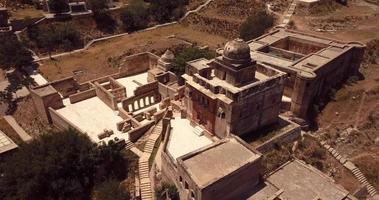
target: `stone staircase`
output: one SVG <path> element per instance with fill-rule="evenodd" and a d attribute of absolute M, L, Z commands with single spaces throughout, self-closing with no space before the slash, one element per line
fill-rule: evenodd
<path fill-rule="evenodd" d="M 289 23 L 291 18 L 295 11 L 297 4 L 297 0 L 294 0 L 290 5 L 287 11 L 284 16 L 284 18 L 282 24 L 281 24 L 278 26 L 284 27 Z"/>
<path fill-rule="evenodd" d="M 149 176 L 149 160 L 154 148 L 156 142 L 162 132 L 163 126 L 162 120 L 155 125 L 155 126 L 152 131 L 144 148 L 144 151 L 142 155 L 139 159 L 139 165 L 138 163 L 139 171 L 141 196 L 141 200 L 153 200 L 153 189 Z"/>
<path fill-rule="evenodd" d="M 125 149 L 128 150 L 129 150 L 135 146 L 134 143 L 133 144 L 130 140 L 126 140 L 125 143 Z"/>
<path fill-rule="evenodd" d="M 322 146 L 330 152 L 333 156 L 335 158 L 346 168 L 351 171 L 361 184 L 367 189 L 368 193 L 371 197 L 375 197 L 378 193 L 374 187 L 368 182 L 366 177 L 364 175 L 355 164 L 348 160 L 343 156 L 342 156 L 333 148 L 324 141 L 320 142 Z"/>

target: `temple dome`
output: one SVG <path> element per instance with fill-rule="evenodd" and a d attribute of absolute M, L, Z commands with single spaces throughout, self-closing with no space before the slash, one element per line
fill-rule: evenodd
<path fill-rule="evenodd" d="M 230 41 L 225 45 L 223 53 L 223 57 L 230 61 L 235 62 L 243 62 L 250 61 L 251 59 L 250 52 L 250 48 L 248 44 L 244 41 L 241 39 L 236 39 L 232 41 Z"/>
<path fill-rule="evenodd" d="M 160 59 L 164 62 L 169 63 L 171 63 L 175 58 L 175 57 L 172 51 L 168 50 L 166 50 L 166 52 L 162 55 Z"/>

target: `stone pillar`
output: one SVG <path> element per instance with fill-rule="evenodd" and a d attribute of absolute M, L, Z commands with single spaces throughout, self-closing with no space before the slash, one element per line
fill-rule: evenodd
<path fill-rule="evenodd" d="M 294 115 L 300 118 L 306 119 L 309 107 L 313 101 L 313 92 L 314 94 L 313 87 L 313 81 L 315 80 L 316 76 L 317 75 L 312 72 L 299 72 L 295 80 L 294 89 L 293 87 L 292 97 L 291 110 Z"/>

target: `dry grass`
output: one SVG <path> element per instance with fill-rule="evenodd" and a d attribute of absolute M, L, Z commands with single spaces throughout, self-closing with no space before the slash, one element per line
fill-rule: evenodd
<path fill-rule="evenodd" d="M 91 47 L 87 50 L 82 52 L 62 57 L 52 60 L 48 60 L 41 63 L 40 70 L 45 77 L 49 80 L 55 80 L 69 76 L 72 76 L 74 70 L 81 70 L 86 74 L 82 81 L 106 75 L 117 71 L 118 69 L 109 64 L 109 58 L 116 57 L 127 54 L 148 51 L 160 53 L 166 49 L 185 43 L 185 42 L 177 39 L 167 39 L 168 36 L 173 35 L 184 40 L 201 45 L 208 45 L 210 48 L 215 49 L 222 46 L 226 42 L 225 38 L 193 30 L 191 28 L 180 25 L 174 25 L 165 27 L 150 31 L 136 33 L 98 43 Z"/>

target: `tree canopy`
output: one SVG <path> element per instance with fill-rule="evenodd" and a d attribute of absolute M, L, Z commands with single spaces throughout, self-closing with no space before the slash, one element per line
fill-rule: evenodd
<path fill-rule="evenodd" d="M 2 176 L 0 179 L 0 199 L 6 200 L 15 199 L 36 199 L 43 200 L 48 199 L 61 200 L 72 199 L 85 200 L 90 199 L 94 184 L 99 181 L 108 179 L 107 175 L 99 172 L 99 169 L 110 169 L 102 165 L 109 166 L 116 162 L 115 158 L 120 158 L 120 150 L 116 144 L 108 146 L 97 147 L 86 135 L 70 130 L 71 131 L 48 133 L 44 134 L 30 143 L 21 146 L 15 154 L 0 165 L 0 172 Z M 124 166 L 125 171 L 128 168 Z M 97 174 L 101 174 L 100 178 Z"/>
<path fill-rule="evenodd" d="M 121 13 L 121 21 L 123 22 L 124 28 L 125 30 L 130 31 L 134 31 L 142 29 L 147 27 L 149 22 L 149 16 L 148 5 L 142 0 L 134 0 L 130 2 L 128 6 L 123 9 Z"/>
<path fill-rule="evenodd" d="M 67 2 L 67 0 L 49 0 L 48 3 L 49 7 L 51 12 L 58 14 L 60 13 L 67 12 L 69 10 L 69 6 Z"/>
<path fill-rule="evenodd" d="M 4 36 L 0 37 L 0 68 L 7 70 L 11 68 L 14 68 L 19 69 L 25 66 L 30 64 L 33 61 L 32 54 L 29 50 L 26 49 L 24 45 L 17 40 L 16 36 L 12 35 L 13 36 Z"/>
<path fill-rule="evenodd" d="M 274 25 L 274 17 L 270 15 L 265 12 L 265 10 L 261 10 L 253 15 L 248 17 L 242 24 L 240 27 L 240 38 L 244 39 L 246 41 L 253 39 L 262 35 L 267 30 Z"/>
<path fill-rule="evenodd" d="M 179 200 L 179 194 L 177 189 L 175 185 L 170 184 L 166 183 L 163 183 L 163 184 L 155 189 L 155 196 L 157 200 L 166 200 L 167 198 L 167 197 L 172 200 Z"/>
<path fill-rule="evenodd" d="M 170 0 L 148 0 L 151 4 L 151 11 L 150 11 L 158 22 L 162 23 L 170 21 L 170 20 L 179 18 L 184 12 L 184 7 L 187 3 L 188 5 L 188 0 L 174 0 L 176 1 Z"/>
<path fill-rule="evenodd" d="M 185 67 L 187 62 L 190 61 L 197 59 L 202 58 L 210 59 L 215 57 L 216 55 L 216 53 L 207 49 L 200 49 L 195 47 L 191 47 L 185 49 L 175 56 L 175 59 L 173 63 L 172 71 L 178 75 L 182 75 L 185 71 Z"/>
<path fill-rule="evenodd" d="M 57 23 L 44 26 L 39 27 L 35 26 L 28 27 L 28 35 L 31 40 L 35 42 L 38 47 L 45 50 L 49 52 L 54 51 L 52 50 L 62 49 L 66 51 L 71 50 L 78 48 L 81 48 L 84 44 L 83 40 L 80 33 L 69 25 L 65 23 Z"/>

